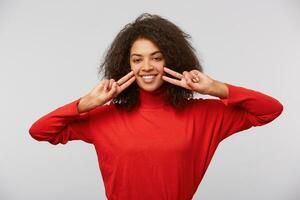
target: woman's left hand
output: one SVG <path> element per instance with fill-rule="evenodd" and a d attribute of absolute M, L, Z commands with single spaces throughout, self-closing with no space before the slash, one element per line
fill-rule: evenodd
<path fill-rule="evenodd" d="M 169 74 L 179 79 L 176 79 L 165 76 L 162 77 L 163 80 L 175 85 L 197 92 L 201 94 L 209 94 L 210 89 L 214 83 L 214 79 L 213 79 L 201 72 L 197 70 L 192 70 L 189 72 L 185 71 L 181 74 L 166 67 L 164 67 L 164 71 Z"/>

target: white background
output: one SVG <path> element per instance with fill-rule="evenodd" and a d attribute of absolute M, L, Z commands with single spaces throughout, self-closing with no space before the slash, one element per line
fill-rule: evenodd
<path fill-rule="evenodd" d="M 65 145 L 52 145 L 46 142 L 38 142 L 31 138 L 28 131 L 32 123 L 43 115 L 86 94 L 98 83 L 97 68 L 107 48 L 121 28 L 144 12 L 161 15 L 176 24 L 192 36 L 192 42 L 204 67 L 204 72 L 215 79 L 260 91 L 272 96 L 279 100 L 285 107 L 282 115 L 269 124 L 262 127 L 255 127 L 232 136 L 220 144 L 204 177 L 194 197 L 195 200 L 300 200 L 300 135 L 298 118 L 300 97 L 298 80 L 300 61 L 300 1 L 284 0 L 261 0 L 245 1 L 237 0 L 217 1 L 213 0 L 199 1 L 141 1 L 78 1 L 64 0 L 40 1 L 36 0 L 18 1 L 0 0 L 0 86 L 1 90 L 0 107 L 1 114 L 0 139 L 0 200 L 35 199 L 51 200 L 82 199 L 96 200 L 105 199 L 105 191 L 96 156 L 93 146 L 80 141 L 73 141 Z"/>

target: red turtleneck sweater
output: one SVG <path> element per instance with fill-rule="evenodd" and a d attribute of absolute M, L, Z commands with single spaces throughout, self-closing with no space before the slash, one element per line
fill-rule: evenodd
<path fill-rule="evenodd" d="M 80 114 L 77 107 L 81 97 L 74 101 L 56 109 L 37 120 L 31 127 L 29 132 L 33 138 L 39 141 L 47 141 L 53 144 L 65 144 L 71 140 L 81 140 L 94 145 L 98 157 L 98 161 L 105 187 L 106 195 L 109 200 L 191 200 L 208 166 L 219 143 L 230 135 L 254 126 L 259 126 L 269 123 L 281 114 L 283 106 L 279 101 L 265 94 L 256 91 L 226 83 L 229 89 L 229 94 L 227 98 L 209 99 L 191 99 L 189 104 L 183 109 L 177 110 L 163 101 L 164 92 L 160 90 L 153 93 L 141 90 L 140 94 L 141 104 L 139 108 L 132 112 L 120 111 L 112 104 L 107 104 Z"/>

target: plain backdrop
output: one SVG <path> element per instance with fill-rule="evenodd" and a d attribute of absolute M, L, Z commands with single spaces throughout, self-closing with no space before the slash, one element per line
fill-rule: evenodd
<path fill-rule="evenodd" d="M 144 12 L 157 14 L 170 20 L 192 36 L 191 41 L 204 67 L 204 73 L 218 80 L 260 91 L 276 98 L 284 105 L 284 112 L 271 123 L 261 127 L 254 127 L 229 137 L 220 144 L 193 200 L 300 200 L 300 136 L 298 116 L 300 99 L 298 78 L 300 71 L 300 0 L 260 0 L 246 1 L 236 0 L 218 1 L 214 0 L 182 1 L 106 1 L 86 0 L 82 1 L 60 0 L 43 1 L 33 0 L 20 1 L 10 0 L 0 0 L 0 86 L 1 90 L 0 107 L 1 116 L 0 163 L 0 200 L 38 199 L 49 200 L 84 199 L 95 200 L 106 199 L 102 177 L 100 172 L 94 147 L 81 141 L 72 141 L 64 145 L 52 145 L 47 142 L 38 142 L 31 138 L 28 131 L 31 125 L 41 116 L 86 94 L 100 81 L 97 75 L 97 69 L 107 49 L 118 32 L 128 23 Z"/>

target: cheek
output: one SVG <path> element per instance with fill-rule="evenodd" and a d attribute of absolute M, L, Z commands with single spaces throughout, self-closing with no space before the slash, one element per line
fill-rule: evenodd
<path fill-rule="evenodd" d="M 137 65 L 131 64 L 131 70 L 135 73 L 133 74 L 138 74 L 139 68 L 140 68 L 139 65 Z"/>
<path fill-rule="evenodd" d="M 155 67 L 156 65 L 156 70 L 161 73 L 165 72 L 164 71 L 163 67 L 164 69 L 164 63 L 162 62 L 160 63 L 156 63 Z"/>
<path fill-rule="evenodd" d="M 165 63 L 163 62 L 156 62 L 154 61 L 151 63 L 153 67 L 154 66 L 156 69 L 156 70 L 160 72 L 164 70 L 163 69 Z"/>

